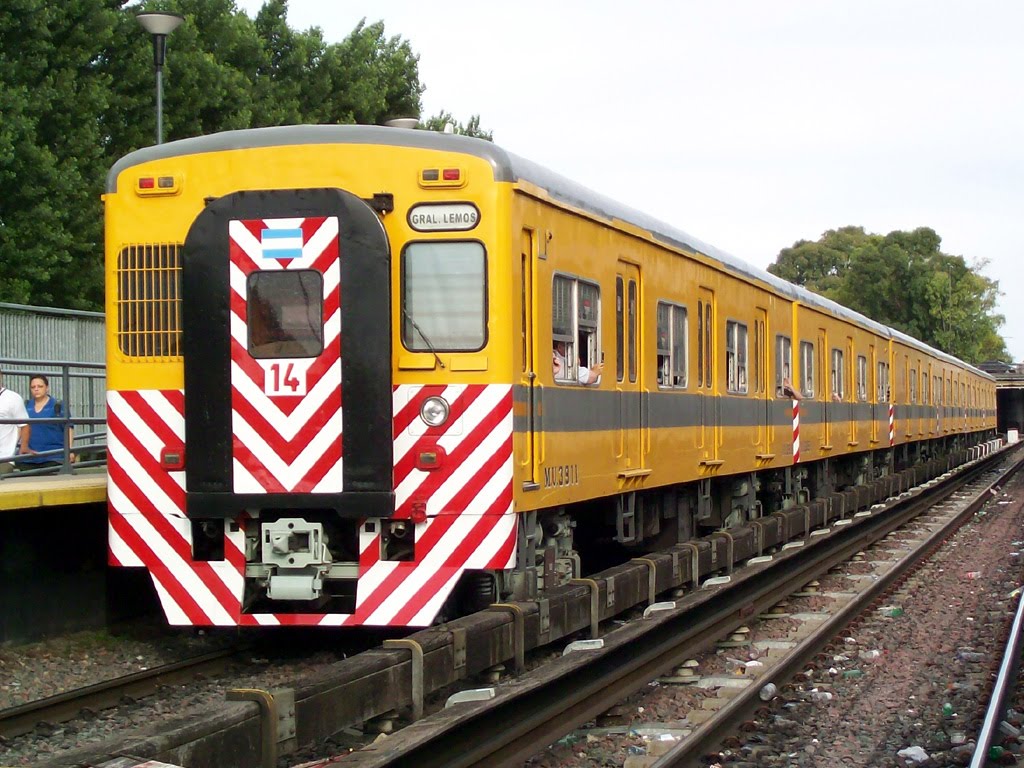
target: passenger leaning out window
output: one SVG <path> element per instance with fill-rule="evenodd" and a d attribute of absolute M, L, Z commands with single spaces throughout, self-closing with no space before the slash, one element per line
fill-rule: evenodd
<path fill-rule="evenodd" d="M 571 351 L 565 341 L 556 340 L 553 344 L 553 376 L 556 381 L 572 380 L 571 365 Z M 600 361 L 591 366 L 582 365 L 578 368 L 575 379 L 580 385 L 596 385 L 600 383 L 600 379 L 603 372 L 603 361 Z"/>

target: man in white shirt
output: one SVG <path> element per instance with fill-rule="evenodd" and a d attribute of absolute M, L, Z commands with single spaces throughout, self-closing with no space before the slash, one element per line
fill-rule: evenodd
<path fill-rule="evenodd" d="M 553 375 L 556 380 L 564 380 L 569 368 L 566 358 L 566 344 L 562 341 L 555 341 L 553 351 Z M 598 385 L 603 372 L 604 362 L 599 362 L 589 367 L 580 366 L 577 372 L 577 380 L 580 385 Z"/>
<path fill-rule="evenodd" d="M 23 400 L 20 395 L 4 387 L 2 381 L 2 371 L 0 371 L 0 420 L 9 419 L 16 419 L 22 422 L 15 424 L 0 424 L 0 459 L 13 456 L 18 453 L 19 440 L 23 450 L 26 450 L 29 443 L 30 427 L 27 422 L 29 418 Z M 0 461 L 0 474 L 6 474 L 12 472 L 14 468 L 13 461 Z"/>

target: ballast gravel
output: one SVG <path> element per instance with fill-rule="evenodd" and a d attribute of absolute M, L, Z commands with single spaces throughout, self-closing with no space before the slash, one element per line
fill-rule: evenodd
<path fill-rule="evenodd" d="M 797 680 L 780 683 L 777 695 L 756 712 L 756 718 L 704 760 L 708 766 L 743 768 L 803 767 L 936 768 L 969 764 L 1016 603 L 1024 574 L 1024 479 L 1019 474 L 879 605 L 859 617 Z M 656 681 L 623 704 L 621 722 L 608 728 L 592 722 L 527 761 L 528 768 L 563 768 L 609 766 L 645 768 L 706 719 L 701 702 L 713 694 L 695 686 Z M 745 664 L 758 664 L 768 640 L 789 637 L 786 618 L 751 622 L 748 641 L 700 657 L 698 675 L 742 675 Z M 792 598 L 789 611 L 812 612 L 827 604 L 828 594 L 850 591 L 853 578 L 871 578 L 874 565 L 900 556 L 889 543 L 821 579 L 816 588 L 821 595 Z M 1022 695 L 1002 732 L 998 763 L 1012 765 L 1020 759 Z"/>

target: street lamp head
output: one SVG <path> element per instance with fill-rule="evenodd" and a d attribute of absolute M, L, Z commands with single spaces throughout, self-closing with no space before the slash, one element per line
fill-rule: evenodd
<path fill-rule="evenodd" d="M 174 31 L 185 20 L 181 14 L 154 12 L 144 12 L 136 15 L 136 19 L 145 30 L 152 35 L 167 35 Z"/>
<path fill-rule="evenodd" d="M 165 58 L 167 36 L 185 21 L 183 15 L 172 13 L 144 12 L 136 15 L 138 22 L 152 36 L 156 82 L 156 113 L 157 117 L 156 132 L 156 142 L 159 146 L 162 142 L 163 129 L 162 86 L 162 70 Z"/>

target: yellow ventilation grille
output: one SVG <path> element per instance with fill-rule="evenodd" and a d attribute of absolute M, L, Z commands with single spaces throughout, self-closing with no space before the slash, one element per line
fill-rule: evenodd
<path fill-rule="evenodd" d="M 118 296 L 118 345 L 122 353 L 132 357 L 155 358 L 177 358 L 181 356 L 181 268 L 179 243 L 126 246 L 119 254 L 117 272 Z"/>

